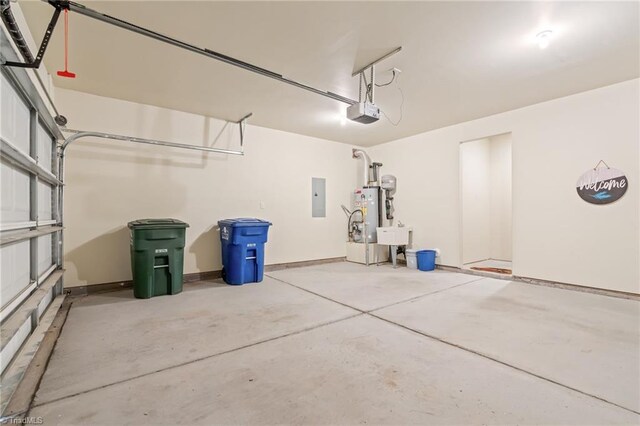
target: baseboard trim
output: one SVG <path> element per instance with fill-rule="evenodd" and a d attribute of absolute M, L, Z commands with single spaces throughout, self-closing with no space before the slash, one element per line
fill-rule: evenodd
<path fill-rule="evenodd" d="M 501 279 L 502 280 L 513 281 L 514 279 L 513 275 L 503 274 L 494 273 L 485 271 L 462 268 L 443 265 L 437 265 L 436 267 L 443 270 L 471 275 L 479 276 L 489 278 Z"/>
<path fill-rule="evenodd" d="M 336 257 L 334 258 L 329 258 L 313 260 L 302 261 L 269 265 L 265 265 L 265 272 L 270 272 L 293 268 L 296 268 L 310 266 L 325 264 L 342 262 L 346 261 L 346 257 Z"/>
<path fill-rule="evenodd" d="M 513 280 L 519 282 L 541 286 L 557 288 L 606 296 L 632 300 L 640 301 L 640 294 L 631 293 L 622 291 L 599 288 L 551 281 L 518 276 L 513 276 Z"/>
<path fill-rule="evenodd" d="M 222 278 L 222 273 L 221 269 L 216 271 L 210 271 L 200 272 L 185 274 L 183 277 L 183 283 L 187 284 L 200 281 L 209 280 L 213 280 Z"/>
<path fill-rule="evenodd" d="M 133 281 L 129 280 L 127 281 L 122 281 L 106 283 L 93 284 L 82 286 L 70 287 L 64 288 L 67 295 L 74 296 L 82 296 L 92 294 L 110 292 L 132 288 L 133 286 Z M 285 263 L 269 265 L 265 265 L 265 272 L 269 272 L 293 268 L 295 268 L 346 261 L 346 257 L 331 258 L 312 260 Z M 222 278 L 222 270 L 208 271 L 184 274 L 183 279 L 184 284 L 188 284 L 201 281 L 213 280 Z"/>
<path fill-rule="evenodd" d="M 90 294 L 110 292 L 131 288 L 133 287 L 133 281 L 119 281 L 121 282 L 116 282 L 93 284 L 81 286 L 67 287 L 66 286 L 64 290 L 66 294 L 73 297 L 80 296 L 84 296 Z"/>
<path fill-rule="evenodd" d="M 614 290 L 564 283 L 527 277 L 518 276 L 502 275 L 498 274 L 443 265 L 437 265 L 438 269 L 455 272 L 509 281 L 514 281 L 533 285 L 549 287 L 594 294 L 605 296 L 631 300 L 640 301 L 640 294 Z"/>

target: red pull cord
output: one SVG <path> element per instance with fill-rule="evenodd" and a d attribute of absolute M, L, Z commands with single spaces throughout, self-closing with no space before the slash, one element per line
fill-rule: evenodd
<path fill-rule="evenodd" d="M 65 65 L 64 71 L 58 71 L 57 74 L 59 76 L 69 78 L 75 78 L 76 74 L 68 71 L 68 9 L 64 9 L 65 19 L 65 28 L 64 51 L 64 67 Z"/>
<path fill-rule="evenodd" d="M 69 69 L 68 68 L 68 10 L 64 10 L 65 25 L 65 29 L 64 48 L 64 60 L 65 70 Z"/>

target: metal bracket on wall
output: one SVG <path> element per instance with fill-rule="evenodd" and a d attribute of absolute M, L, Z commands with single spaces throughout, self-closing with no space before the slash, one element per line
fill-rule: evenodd
<path fill-rule="evenodd" d="M 244 144 L 244 129 L 246 124 L 246 120 L 251 117 L 254 113 L 249 113 L 235 123 L 239 125 L 240 137 L 240 143 L 241 149 L 243 148 Z"/>

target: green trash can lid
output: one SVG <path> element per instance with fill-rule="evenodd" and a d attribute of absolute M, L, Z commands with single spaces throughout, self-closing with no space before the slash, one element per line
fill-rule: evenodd
<path fill-rule="evenodd" d="M 160 218 L 156 219 L 139 219 L 128 223 L 128 227 L 131 229 L 151 229 L 174 228 L 186 228 L 190 226 L 186 223 L 177 219 L 167 218 Z"/>

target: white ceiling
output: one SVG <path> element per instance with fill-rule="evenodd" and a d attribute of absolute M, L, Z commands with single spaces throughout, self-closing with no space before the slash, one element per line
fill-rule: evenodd
<path fill-rule="evenodd" d="M 404 49 L 378 66 L 378 82 L 389 81 L 391 66 L 403 70 L 398 82 L 404 94 L 403 119 L 397 127 L 384 120 L 368 125 L 341 121 L 346 105 L 199 55 L 75 14 L 70 14 L 70 69 L 79 75 L 74 81 L 53 76 L 56 86 L 235 121 L 249 112 L 255 113 L 249 123 L 332 140 L 368 146 L 638 77 L 640 57 L 639 2 L 264 2 L 112 1 L 83 3 L 94 9 L 182 40 L 223 53 L 279 73 L 291 79 L 357 99 L 359 79 L 351 77 L 352 71 L 400 45 Z M 43 2 L 19 1 L 35 39 L 40 40 L 53 9 Z M 396 85 L 378 88 L 375 101 L 393 121 L 400 117 L 401 95 Z M 63 67 L 63 26 L 58 26 L 44 61 L 51 73 Z M 555 31 L 551 46 L 541 51 L 534 42 L 536 32 L 549 28 Z"/>

